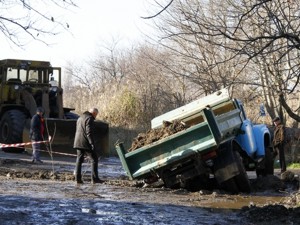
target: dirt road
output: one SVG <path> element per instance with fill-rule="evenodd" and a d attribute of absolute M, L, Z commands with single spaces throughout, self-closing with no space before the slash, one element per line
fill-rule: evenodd
<path fill-rule="evenodd" d="M 167 189 L 158 184 L 154 187 L 143 187 L 143 182 L 129 181 L 124 172 L 118 158 L 108 158 L 100 159 L 99 168 L 100 178 L 106 180 L 104 184 L 90 184 L 89 166 L 86 162 L 83 169 L 85 173 L 83 185 L 75 185 L 73 173 L 75 162 L 75 157 L 54 157 L 52 161 L 50 157 L 43 157 L 44 164 L 32 164 L 29 155 L 23 154 L 9 154 L 0 151 L 0 224 L 226 224 L 300 224 L 300 209 L 294 206 L 299 205 L 297 185 L 292 183 L 283 184 L 277 176 L 261 179 L 251 178 L 253 189 L 252 194 L 231 195 L 220 190 L 202 190 L 198 192 L 189 192 L 181 189 L 175 190 Z"/>

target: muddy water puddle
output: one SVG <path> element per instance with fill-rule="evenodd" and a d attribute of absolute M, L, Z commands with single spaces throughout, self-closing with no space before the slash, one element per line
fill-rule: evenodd
<path fill-rule="evenodd" d="M 180 225 L 185 224 L 238 224 L 238 219 L 231 217 L 216 214 L 204 209 L 198 208 L 171 206 L 173 205 L 147 204 L 135 204 L 123 202 L 109 201 L 93 201 L 89 200 L 83 201 L 75 201 L 70 199 L 66 200 L 60 200 L 34 199 L 25 197 L 21 199 L 11 196 L 6 196 L 5 199 L 0 196 L 0 202 L 1 214 L 0 220 L 1 224 L 176 224 Z M 5 202 L 5 209 L 3 209 L 3 202 Z M 16 207 L 16 202 L 19 202 L 18 207 Z"/>
<path fill-rule="evenodd" d="M 209 202 L 203 206 L 208 208 L 215 209 L 240 209 L 244 207 L 251 206 L 255 206 L 259 205 L 262 206 L 268 204 L 275 204 L 283 201 L 285 197 L 273 196 L 239 196 L 229 197 L 227 196 L 223 198 L 221 197 L 215 200 L 208 199 Z"/>
<path fill-rule="evenodd" d="M 219 194 L 214 193 L 207 195 L 202 195 L 198 193 L 191 193 L 184 190 L 172 190 L 160 188 L 142 188 L 114 186 L 109 184 L 93 185 L 87 183 L 79 186 L 69 181 L 64 182 L 50 181 L 49 180 L 37 181 L 22 179 L 1 179 L 0 204 L 0 224 L 163 224 L 206 224 L 210 225 L 215 224 L 241 224 L 241 219 L 238 213 L 240 207 L 249 205 L 249 202 L 258 202 L 263 204 L 269 201 L 280 200 L 279 197 L 251 196 Z"/>
<path fill-rule="evenodd" d="M 176 197 L 169 190 L 165 193 L 152 191 L 148 194 L 144 191 L 142 196 L 138 196 L 134 188 L 120 188 L 107 185 L 100 185 L 96 186 L 87 184 L 78 187 L 70 182 L 66 182 L 32 181 L 26 182 L 22 180 L 1 180 L 0 211 L 0 224 L 179 224 L 238 224 L 239 219 L 233 211 L 228 212 L 221 214 L 202 207 L 198 207 L 183 205 L 184 201 L 177 205 Z M 177 196 L 178 200 L 184 200 L 182 195 Z M 3 188 L 7 188 L 6 192 Z"/>
<path fill-rule="evenodd" d="M 173 190 L 160 187 L 143 187 L 136 182 L 128 180 L 118 159 L 101 159 L 99 167 L 99 173 L 105 184 L 90 185 L 89 165 L 84 164 L 84 185 L 76 185 L 72 178 L 74 167 L 74 162 L 52 162 L 45 160 L 43 165 L 35 165 L 21 161 L 2 161 L 0 176 L 0 224 L 163 224 L 206 224 L 210 225 L 225 224 L 259 224 L 261 223 L 245 222 L 245 218 L 240 213 L 240 209 L 246 206 L 262 206 L 266 204 L 281 203 L 291 192 L 278 192 L 278 188 L 275 184 L 278 180 L 274 180 L 273 186 L 261 185 L 262 181 L 256 180 L 252 183 L 256 190 L 250 194 L 231 195 L 216 189 L 205 194 L 201 192 L 190 192 L 181 189 Z M 45 173 L 36 175 L 36 171 L 52 171 L 58 172 L 62 174 L 54 179 Z M 17 177 L 25 171 L 33 176 Z"/>

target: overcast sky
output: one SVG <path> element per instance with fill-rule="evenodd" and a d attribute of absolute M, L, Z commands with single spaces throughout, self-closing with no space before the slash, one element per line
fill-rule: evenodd
<path fill-rule="evenodd" d="M 51 61 L 53 66 L 64 66 L 67 61 L 80 61 L 96 54 L 98 46 L 105 40 L 109 41 L 113 38 L 121 38 L 122 42 L 133 43 L 144 38 L 142 33 L 147 27 L 144 22 L 147 22 L 139 17 L 147 15 L 146 9 L 147 5 L 146 0 L 77 0 L 79 8 L 70 12 L 66 12 L 65 17 L 69 24 L 72 34 L 67 32 L 60 34 L 53 42 L 57 43 L 49 47 L 41 43 L 32 42 L 25 47 L 25 49 L 21 49 L 7 45 L 7 41 L 1 41 L 0 59 L 10 58 L 44 60 Z"/>

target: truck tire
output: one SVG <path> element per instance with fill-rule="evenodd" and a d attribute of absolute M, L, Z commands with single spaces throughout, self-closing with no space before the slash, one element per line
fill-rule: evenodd
<path fill-rule="evenodd" d="M 268 175 L 274 175 L 274 162 L 273 151 L 271 151 L 272 148 L 271 147 L 267 147 L 266 150 L 265 155 L 266 153 L 265 158 L 265 174 Z"/>
<path fill-rule="evenodd" d="M 186 180 L 184 183 L 181 183 L 181 187 L 184 188 L 189 191 L 194 192 L 198 191 L 202 189 L 210 189 L 212 188 L 210 184 L 211 182 L 209 176 L 209 174 L 204 174 L 197 176 L 191 179 Z"/>
<path fill-rule="evenodd" d="M 235 178 L 234 176 L 233 178 L 231 178 L 221 183 L 221 189 L 222 189 L 231 193 L 232 194 L 237 194 L 239 193 L 239 189 L 236 183 Z"/>
<path fill-rule="evenodd" d="M 272 149 L 271 147 L 266 147 L 265 150 L 265 158 L 263 160 L 262 165 L 261 167 L 257 166 L 256 171 L 256 173 L 257 177 L 261 176 L 274 175 L 274 161 Z"/>
<path fill-rule="evenodd" d="M 169 169 L 167 169 L 163 171 L 161 175 L 161 178 L 163 182 L 165 187 L 168 188 L 172 189 L 176 189 L 180 188 L 180 183 L 176 180 L 176 176 L 173 174 L 172 173 Z"/>
<path fill-rule="evenodd" d="M 13 144 L 22 143 L 23 139 L 23 131 L 25 123 L 25 114 L 20 111 L 16 110 L 10 110 L 6 112 L 5 112 L 0 121 L 0 143 L 9 144 Z M 11 147 L 7 147 L 9 148 L 5 148 L 1 149 L 5 152 L 12 153 L 20 153 L 24 151 L 24 147 L 17 148 Z"/>
<path fill-rule="evenodd" d="M 243 164 L 242 159 L 239 152 L 237 151 L 233 151 L 233 152 L 236 162 L 239 172 L 239 174 L 233 178 L 235 179 L 237 185 L 240 192 L 244 192 L 248 193 L 251 192 L 251 187 L 249 179 L 247 173 Z"/>

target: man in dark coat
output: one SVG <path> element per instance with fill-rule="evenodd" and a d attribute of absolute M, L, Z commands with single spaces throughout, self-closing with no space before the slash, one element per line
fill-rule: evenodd
<path fill-rule="evenodd" d="M 92 161 L 92 165 L 91 182 L 94 183 L 102 183 L 103 181 L 99 179 L 98 174 L 98 157 L 95 148 L 94 133 L 93 135 L 94 129 L 94 121 L 98 113 L 98 108 L 93 108 L 88 111 L 84 112 L 77 120 L 76 130 L 73 148 L 77 149 L 77 155 L 75 173 L 75 179 L 78 184 L 83 184 L 82 177 L 82 164 L 84 160 L 84 156 L 86 155 L 90 157 Z"/>
<path fill-rule="evenodd" d="M 279 157 L 279 160 L 281 169 L 281 173 L 285 172 L 286 170 L 285 154 L 284 150 L 285 138 L 285 130 L 280 118 L 279 117 L 275 117 L 273 120 L 273 122 L 275 126 L 273 142 L 274 153 L 274 157 L 276 157 L 278 153 Z"/>
<path fill-rule="evenodd" d="M 36 111 L 36 114 L 32 117 L 31 121 L 30 132 L 30 139 L 32 143 L 32 151 L 33 149 L 32 156 L 32 162 L 35 163 L 42 163 L 41 158 L 40 160 L 40 155 L 41 141 L 44 141 L 44 133 L 45 127 L 43 115 L 44 114 L 44 110 L 42 107 L 38 107 Z"/>

